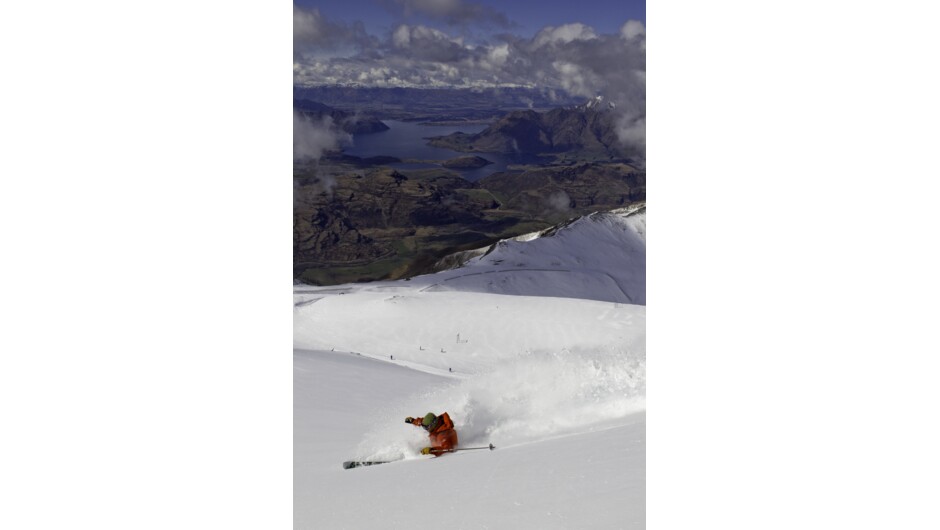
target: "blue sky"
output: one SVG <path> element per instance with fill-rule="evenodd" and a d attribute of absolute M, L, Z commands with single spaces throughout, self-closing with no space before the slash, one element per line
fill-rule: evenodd
<path fill-rule="evenodd" d="M 445 4 L 460 4 L 483 7 L 487 11 L 503 14 L 513 25 L 509 27 L 500 27 L 485 20 L 478 20 L 463 27 L 424 15 L 418 10 L 413 10 L 407 17 L 404 12 L 408 4 L 408 0 L 296 0 L 295 4 L 303 7 L 319 9 L 322 14 L 331 19 L 346 22 L 362 21 L 369 33 L 380 35 L 388 33 L 400 23 L 420 24 L 454 33 L 464 33 L 480 38 L 490 34 L 509 32 L 524 37 L 530 37 L 543 27 L 579 22 L 592 27 L 600 33 L 616 33 L 625 21 L 630 19 L 639 20 L 645 23 L 645 0 L 564 0 L 560 1 L 530 0 L 499 1 L 495 0 L 440 0 Z M 421 6 L 422 2 L 418 0 L 416 5 Z M 426 4 L 434 0 L 424 0 Z"/>

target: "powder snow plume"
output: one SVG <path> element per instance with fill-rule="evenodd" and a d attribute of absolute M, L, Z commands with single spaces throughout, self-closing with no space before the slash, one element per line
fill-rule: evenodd
<path fill-rule="evenodd" d="M 484 446 L 488 443 L 503 446 L 532 442 L 564 435 L 590 431 L 645 409 L 645 355 L 626 351 L 565 351 L 559 352 L 533 352 L 495 366 L 492 370 L 420 395 L 405 398 L 376 413 L 373 423 L 378 426 L 358 445 L 357 456 L 364 459 L 389 459 L 414 458 L 427 443 L 427 435 L 424 431 L 405 424 L 404 417 L 423 415 L 429 411 L 437 413 L 448 412 L 455 424 L 461 447 Z"/>

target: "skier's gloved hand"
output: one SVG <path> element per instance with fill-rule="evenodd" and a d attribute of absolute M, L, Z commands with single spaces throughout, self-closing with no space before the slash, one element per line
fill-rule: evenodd
<path fill-rule="evenodd" d="M 421 452 L 422 455 L 426 455 L 430 454 L 431 448 L 432 447 L 426 447 L 422 449 Z"/>
<path fill-rule="evenodd" d="M 414 419 L 413 417 L 406 417 L 405 422 L 411 424 L 409 423 L 413 423 Z"/>

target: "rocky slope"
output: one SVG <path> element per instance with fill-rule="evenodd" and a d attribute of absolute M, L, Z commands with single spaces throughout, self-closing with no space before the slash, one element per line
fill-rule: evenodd
<path fill-rule="evenodd" d="M 645 199 L 646 173 L 624 164 L 582 164 L 575 166 L 548 166 L 520 172 L 501 173 L 487 176 L 477 183 L 498 197 L 505 208 L 535 213 L 546 211 L 569 212 L 582 212 L 616 208 L 629 203 Z"/>
<path fill-rule="evenodd" d="M 616 208 L 645 199 L 645 173 L 625 164 L 584 164 L 573 166 L 554 166 L 494 174 L 474 184 L 445 169 L 415 170 L 365 169 L 347 165 L 320 167 L 310 173 L 295 176 L 294 240 L 294 276 L 306 282 L 321 284 L 408 277 L 430 271 L 444 255 L 489 244 L 496 240 L 542 229 L 577 215 Z"/>

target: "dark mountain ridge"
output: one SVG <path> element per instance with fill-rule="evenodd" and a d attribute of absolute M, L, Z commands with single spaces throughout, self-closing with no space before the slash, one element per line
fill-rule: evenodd
<path fill-rule="evenodd" d="M 482 131 L 476 134 L 456 133 L 431 139 L 429 145 L 467 152 L 484 152 L 536 154 L 578 152 L 615 158 L 623 157 L 627 155 L 617 136 L 613 106 L 595 105 L 596 99 L 589 103 L 575 107 L 558 108 L 545 112 L 538 112 L 530 110 L 510 112 Z"/>

